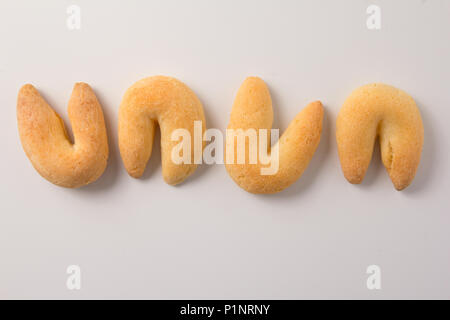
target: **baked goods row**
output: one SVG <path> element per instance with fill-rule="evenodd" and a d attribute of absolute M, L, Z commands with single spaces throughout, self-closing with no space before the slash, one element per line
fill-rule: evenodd
<path fill-rule="evenodd" d="M 273 118 L 272 101 L 268 88 L 260 78 L 248 77 L 241 86 L 234 101 L 226 134 L 225 147 L 214 152 L 224 151 L 224 163 L 231 178 L 244 190 L 254 193 L 276 193 L 288 187 L 300 177 L 308 165 L 320 141 L 324 111 L 320 101 L 312 102 L 300 111 L 277 141 L 277 131 L 271 130 Z M 169 184 L 174 185 L 183 181 L 194 172 L 202 160 L 202 153 L 206 146 L 205 135 L 208 131 L 201 102 L 188 86 L 173 77 L 155 76 L 136 81 L 125 93 L 119 109 L 118 130 L 119 149 L 125 168 L 131 177 L 141 178 L 151 154 L 155 130 L 158 125 L 161 131 L 161 154 L 163 179 Z M 76 188 L 91 183 L 99 178 L 107 167 L 108 153 L 108 142 L 102 109 L 92 89 L 86 83 L 76 83 L 67 107 L 74 137 L 72 144 L 61 119 L 31 84 L 24 85 L 19 91 L 17 105 L 17 116 L 19 133 L 24 151 L 39 174 L 50 182 L 63 187 Z M 401 191 L 412 182 L 419 164 L 423 142 L 423 126 L 420 113 L 412 97 L 403 91 L 388 85 L 378 83 L 363 86 L 353 91 L 345 101 L 338 115 L 336 125 L 336 137 L 342 170 L 347 180 L 352 183 L 361 183 L 371 160 L 375 141 L 379 137 L 382 161 L 396 189 Z"/>

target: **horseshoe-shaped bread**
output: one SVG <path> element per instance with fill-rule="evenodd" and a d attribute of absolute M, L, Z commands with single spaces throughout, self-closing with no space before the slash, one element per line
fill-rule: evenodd
<path fill-rule="evenodd" d="M 338 115 L 337 122 L 336 135 L 341 166 L 345 177 L 351 183 L 357 184 L 361 183 L 371 160 L 376 138 L 380 139 L 381 154 L 382 160 L 396 189 L 401 190 L 407 187 L 413 180 L 420 160 L 424 136 L 424 131 L 420 113 L 412 97 L 403 91 L 385 84 L 377 83 L 363 86 L 353 91 L 344 103 Z"/>
<path fill-rule="evenodd" d="M 119 148 L 124 165 L 129 175 L 135 178 L 141 177 L 151 155 L 156 123 L 158 123 L 161 131 L 161 146 L 162 172 L 165 182 L 171 185 L 175 185 L 183 181 L 194 172 L 197 166 L 194 162 L 194 121 L 202 121 L 202 135 L 205 129 L 205 121 L 203 109 L 201 102 L 190 88 L 180 81 L 171 77 L 159 76 L 153 76 L 139 81 L 132 85 L 126 92 L 120 105 L 118 130 L 119 138 Z M 190 163 L 177 164 L 172 161 L 171 154 L 172 149 L 180 143 L 171 139 L 172 132 L 178 129 L 184 129 L 190 132 L 191 140 L 191 159 Z"/>
<path fill-rule="evenodd" d="M 73 129 L 74 143 L 69 140 L 63 121 L 58 115 L 47 103 L 33 86 L 29 84 L 24 85 L 19 91 L 17 105 L 17 116 L 19 133 L 23 148 L 34 167 L 42 177 L 55 184 L 63 187 L 74 188 L 86 185 L 98 179 L 104 171 L 107 164 L 108 154 L 108 142 L 102 109 L 94 93 L 87 83 L 75 83 L 68 106 L 69 118 Z"/>
<path fill-rule="evenodd" d="M 312 157 L 319 143 L 322 129 L 323 113 L 323 108 L 320 100 L 311 103 L 300 112 L 292 121 L 277 143 L 279 158 L 278 170 L 275 174 L 261 175 L 261 168 L 269 166 L 261 164 L 259 157 L 256 164 L 250 164 L 248 160 L 249 147 L 247 142 L 245 148 L 245 163 L 240 165 L 237 161 L 237 143 L 234 143 L 234 160 L 232 164 L 225 160 L 226 168 L 229 174 L 238 185 L 245 190 L 252 193 L 263 194 L 275 193 L 283 190 L 300 178 Z M 239 89 L 232 108 L 228 129 L 240 129 L 244 130 L 251 129 L 265 129 L 269 130 L 272 128 L 273 116 L 272 103 L 269 90 L 263 80 L 257 77 L 249 77 L 243 83 Z M 230 143 L 228 134 L 226 144 Z M 272 150 L 277 146 L 273 145 Z M 270 141 L 268 144 L 270 149 Z"/>

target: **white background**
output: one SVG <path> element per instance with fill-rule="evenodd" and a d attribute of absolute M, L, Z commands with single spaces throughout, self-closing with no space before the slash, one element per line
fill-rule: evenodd
<path fill-rule="evenodd" d="M 0 261 L 0 298 L 323 298 L 450 298 L 449 138 L 450 100 L 450 0 L 360 1 L 263 1 L 259 0 L 121 1 L 0 1 L 0 104 L 1 108 Z M 161 177 L 159 141 L 143 179 L 136 180 L 128 176 L 121 162 L 117 144 L 117 113 L 123 92 L 138 79 L 159 74 L 174 76 L 189 85 L 203 102 L 208 126 L 225 130 L 236 91 L 246 76 L 262 76 L 272 92 L 276 128 L 285 129 L 293 117 L 309 102 L 320 98 L 326 110 L 321 143 L 305 174 L 294 185 L 277 195 L 252 195 L 237 187 L 222 165 L 204 165 L 180 187 L 166 186 Z M 57 187 L 38 176 L 20 146 L 15 113 L 17 93 L 21 85 L 32 82 L 67 123 L 67 104 L 74 82 L 85 81 L 93 87 L 104 109 L 111 150 L 109 164 L 103 176 L 94 184 L 74 190 Z M 421 111 L 426 132 L 421 165 L 411 186 L 400 193 L 394 189 L 376 151 L 365 181 L 359 186 L 349 184 L 341 174 L 334 134 L 336 116 L 343 102 L 353 89 L 370 82 L 385 82 L 411 93 Z M 66 268 L 73 263 L 82 269 L 82 289 L 76 292 L 66 289 Z M 383 289 L 371 291 L 366 288 L 366 267 L 372 264 L 381 266 Z M 372 3 L 381 6 L 381 31 L 366 29 L 366 8 Z M 81 7 L 81 30 L 68 30 L 66 8 L 73 3 Z"/>

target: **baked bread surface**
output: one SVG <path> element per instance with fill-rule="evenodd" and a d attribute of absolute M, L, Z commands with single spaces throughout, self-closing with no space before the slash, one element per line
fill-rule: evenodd
<path fill-rule="evenodd" d="M 380 83 L 376 83 L 363 86 L 353 91 L 344 103 L 337 117 L 336 136 L 341 166 L 345 177 L 351 183 L 358 184 L 362 182 L 372 157 L 375 140 L 379 137 L 382 161 L 396 189 L 401 190 L 407 187 L 413 180 L 420 161 L 424 137 L 424 132 L 421 115 L 412 97 L 405 92 L 392 86 Z"/>
<path fill-rule="evenodd" d="M 225 160 L 226 168 L 230 176 L 240 187 L 249 192 L 260 194 L 267 194 L 280 192 L 295 182 L 302 174 L 308 165 L 320 141 L 323 117 L 323 108 L 320 101 L 316 101 L 307 105 L 291 122 L 277 143 L 279 158 L 278 171 L 274 174 L 261 174 L 261 169 L 271 165 L 262 164 L 258 156 L 258 162 L 252 165 L 249 160 L 249 144 L 247 140 L 245 151 L 245 163 L 239 164 L 237 160 L 238 139 L 234 137 L 234 163 L 227 163 L 227 150 L 225 150 Z M 273 120 L 272 102 L 269 91 L 263 80 L 257 77 L 248 77 L 242 84 L 237 93 L 231 112 L 228 129 L 240 129 L 244 130 L 251 129 L 266 129 L 270 132 Z M 270 155 L 270 140 L 268 136 L 268 151 Z M 226 146 L 230 143 L 228 136 Z"/>
<path fill-rule="evenodd" d="M 108 157 L 108 146 L 106 129 L 102 109 L 91 87 L 85 83 L 75 83 L 68 106 L 68 112 L 74 138 L 74 144 L 69 139 L 63 121 L 59 116 L 48 104 L 31 84 L 24 85 L 19 91 L 17 103 L 17 117 L 20 139 L 24 150 L 34 167 L 42 177 L 59 186 L 70 188 L 77 188 L 93 182 L 99 178 L 106 168 Z"/>
<path fill-rule="evenodd" d="M 135 178 L 141 177 L 144 172 L 147 163 L 151 155 L 155 130 L 158 123 L 161 131 L 161 150 L 162 172 L 165 182 L 171 185 L 175 185 L 183 181 L 194 172 L 198 165 L 194 163 L 194 121 L 201 121 L 203 135 L 206 125 L 202 104 L 193 91 L 185 84 L 174 78 L 163 76 L 153 76 L 141 80 L 132 85 L 125 93 L 120 106 L 118 128 L 119 148 L 124 165 L 129 175 Z M 188 131 L 191 137 L 190 163 L 182 163 L 178 164 L 172 161 L 171 153 L 174 147 L 181 142 L 171 140 L 173 130 L 184 129 Z M 202 141 L 201 146 L 202 151 L 204 143 Z"/>

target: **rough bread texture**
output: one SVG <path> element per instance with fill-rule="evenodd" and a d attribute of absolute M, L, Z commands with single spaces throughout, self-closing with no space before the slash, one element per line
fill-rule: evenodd
<path fill-rule="evenodd" d="M 344 103 L 338 115 L 337 122 L 336 135 L 341 166 L 345 177 L 350 182 L 356 184 L 361 183 L 371 160 L 375 140 L 379 136 L 382 160 L 396 189 L 401 190 L 407 187 L 413 180 L 420 160 L 424 136 L 424 131 L 420 113 L 412 97 L 403 91 L 385 84 L 377 83 L 363 86 L 353 91 Z"/>
<path fill-rule="evenodd" d="M 166 183 L 173 185 L 180 183 L 195 171 L 198 164 L 194 164 L 194 121 L 202 121 L 202 133 L 205 129 L 205 119 L 202 105 L 200 101 L 191 89 L 183 83 L 176 79 L 164 76 L 153 76 L 139 81 L 132 85 L 125 93 L 119 109 L 118 137 L 121 156 L 125 167 L 130 176 L 137 178 L 141 177 L 151 154 L 156 124 L 160 125 L 161 137 L 162 174 Z M 172 132 L 177 129 L 186 129 L 191 134 L 191 159 L 190 163 L 177 164 L 172 161 L 171 154 L 173 148 L 181 142 L 171 140 Z"/>
<path fill-rule="evenodd" d="M 283 190 L 300 178 L 312 157 L 319 143 L 322 129 L 323 113 L 323 108 L 320 101 L 309 103 L 292 121 L 277 143 L 279 150 L 279 168 L 275 174 L 261 175 L 261 168 L 270 166 L 261 163 L 259 158 L 257 164 L 249 164 L 249 147 L 247 142 L 245 148 L 245 164 L 237 164 L 237 140 L 234 144 L 234 164 L 229 163 L 225 160 L 227 171 L 234 181 L 242 188 L 250 193 L 264 194 L 275 193 Z M 228 129 L 239 129 L 246 130 L 250 128 L 271 130 L 273 119 L 272 103 L 269 91 L 265 83 L 258 77 L 249 77 L 242 84 L 235 99 L 232 109 Z"/>
<path fill-rule="evenodd" d="M 17 105 L 17 116 L 19 133 L 23 148 L 34 167 L 42 177 L 55 184 L 63 187 L 72 188 L 80 187 L 91 183 L 99 178 L 106 168 L 108 156 L 108 142 L 102 109 L 94 93 L 87 83 L 75 83 L 68 107 L 69 118 L 73 129 L 74 143 L 70 142 L 62 120 L 58 115 L 47 103 L 33 86 L 29 84 L 24 85 L 19 91 Z"/>

